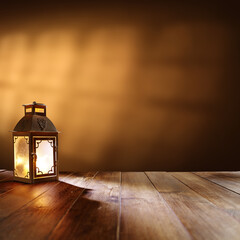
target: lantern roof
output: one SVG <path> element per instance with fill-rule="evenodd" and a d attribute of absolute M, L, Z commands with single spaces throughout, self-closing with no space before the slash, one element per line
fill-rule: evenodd
<path fill-rule="evenodd" d="M 56 128 L 49 118 L 46 115 L 46 105 L 41 103 L 36 103 L 35 101 L 31 104 L 25 104 L 23 105 L 25 109 L 25 116 L 18 122 L 13 131 L 16 132 L 58 132 Z"/>
<path fill-rule="evenodd" d="M 37 106 L 35 105 L 41 106 L 45 106 L 46 108 L 46 105 L 42 103 L 38 103 L 35 101 L 32 102 L 34 103 L 26 104 L 21 105 L 24 106 Z"/>

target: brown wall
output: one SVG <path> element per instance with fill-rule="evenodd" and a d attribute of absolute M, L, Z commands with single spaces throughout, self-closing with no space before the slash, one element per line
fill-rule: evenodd
<path fill-rule="evenodd" d="M 218 2 L 195 4 L 177 1 L 170 1 L 166 4 L 145 1 L 145 3 L 119 4 L 62 4 L 22 6 L 21 2 L 1 7 L 0 28 L 0 127 L 1 153 L 0 168 L 12 169 L 12 152 L 11 137 L 9 132 L 23 115 L 21 104 L 29 103 L 33 101 L 43 102 L 48 106 L 47 115 L 61 132 L 60 139 L 59 154 L 61 170 L 86 170 L 90 169 L 115 170 L 239 170 L 239 137 L 240 133 L 239 120 L 239 35 L 238 31 L 239 21 L 236 5 L 228 1 L 225 5 Z"/>

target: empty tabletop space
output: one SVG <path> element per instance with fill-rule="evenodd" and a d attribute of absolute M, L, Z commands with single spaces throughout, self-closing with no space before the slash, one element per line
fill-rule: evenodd
<path fill-rule="evenodd" d="M 30 184 L 14 182 L 11 171 L 0 169 L 0 240 L 19 239 L 82 239 L 114 239 L 118 240 L 123 239 L 135 240 L 144 239 L 227 239 L 239 239 L 240 233 L 240 172 L 103 172 L 65 172 L 60 174 L 59 181 Z"/>

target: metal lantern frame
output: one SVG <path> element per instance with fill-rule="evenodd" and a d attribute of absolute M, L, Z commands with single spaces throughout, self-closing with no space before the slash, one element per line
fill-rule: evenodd
<path fill-rule="evenodd" d="M 34 102 L 30 104 L 23 105 L 24 107 L 25 116 L 18 122 L 16 126 L 12 132 L 13 137 L 14 153 L 14 173 L 13 180 L 28 183 L 35 183 L 45 181 L 53 181 L 58 180 L 59 175 L 58 160 L 58 131 L 50 120 L 46 116 L 46 105 L 39 103 Z M 26 165 L 28 170 L 25 176 L 19 176 L 16 167 L 16 148 L 15 143 L 21 138 L 22 142 L 24 137 L 26 142 L 25 147 L 25 157 L 28 161 L 29 165 Z M 48 172 L 43 172 L 37 165 L 37 161 L 42 161 L 38 156 L 38 151 L 39 147 L 43 142 L 48 143 L 52 149 L 48 154 L 53 159 L 53 163 Z"/>

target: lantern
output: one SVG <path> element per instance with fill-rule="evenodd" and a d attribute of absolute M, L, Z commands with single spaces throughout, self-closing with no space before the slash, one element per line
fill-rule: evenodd
<path fill-rule="evenodd" d="M 58 180 L 58 161 L 57 156 L 58 136 L 58 132 L 55 127 L 53 123 L 46 117 L 46 105 L 39 103 L 34 102 L 30 104 L 23 105 L 24 107 L 25 116 L 19 121 L 13 131 L 14 159 L 14 180 L 22 182 L 30 183 L 34 183 L 42 181 L 49 181 Z"/>

